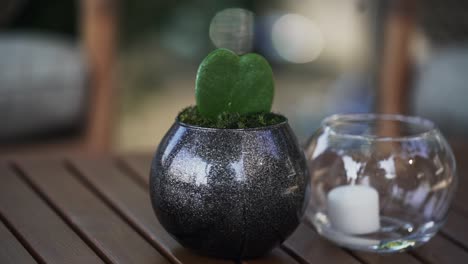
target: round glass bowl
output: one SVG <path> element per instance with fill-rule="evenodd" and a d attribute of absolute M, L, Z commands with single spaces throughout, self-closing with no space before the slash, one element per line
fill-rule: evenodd
<path fill-rule="evenodd" d="M 322 236 L 346 248 L 380 253 L 400 251 L 421 245 L 433 237 L 443 224 L 446 218 L 450 203 L 454 195 L 457 183 L 454 156 L 450 147 L 440 132 L 431 121 L 417 117 L 397 115 L 362 114 L 333 115 L 323 121 L 321 127 L 309 141 L 306 151 L 311 178 L 311 196 L 307 216 Z"/>

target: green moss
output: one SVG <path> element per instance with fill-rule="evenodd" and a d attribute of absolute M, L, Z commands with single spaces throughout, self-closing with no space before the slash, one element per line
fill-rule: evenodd
<path fill-rule="evenodd" d="M 285 117 L 281 115 L 273 113 L 256 113 L 250 114 L 228 113 L 224 112 L 217 116 L 217 118 L 212 120 L 205 117 L 199 112 L 196 106 L 190 106 L 181 111 L 178 116 L 178 120 L 183 123 L 202 127 L 217 128 L 233 129 L 248 128 L 255 128 L 269 126 L 281 123 L 287 120 Z"/>

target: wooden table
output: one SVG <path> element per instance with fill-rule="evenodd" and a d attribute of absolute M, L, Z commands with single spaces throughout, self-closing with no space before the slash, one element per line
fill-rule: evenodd
<path fill-rule="evenodd" d="M 180 263 L 235 263 L 232 261 L 213 259 L 196 255 L 181 247 L 160 225 L 154 215 L 149 201 L 148 190 L 148 173 L 150 161 L 150 155 L 131 155 L 120 157 L 77 157 L 5 158 L 0 160 L 0 263 Z M 340 248 L 320 238 L 309 224 L 303 223 L 285 243 L 263 258 L 245 261 L 247 263 L 448 263 L 468 263 L 468 180 L 463 179 L 463 173 L 468 171 L 468 164 L 464 164 L 459 155 L 461 186 L 447 223 L 440 233 L 427 244 L 411 252 L 383 256 L 354 252 Z"/>

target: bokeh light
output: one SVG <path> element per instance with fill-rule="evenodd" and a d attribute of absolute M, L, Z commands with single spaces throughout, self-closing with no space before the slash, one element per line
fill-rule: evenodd
<path fill-rule="evenodd" d="M 248 10 L 240 8 L 228 8 L 217 13 L 211 21 L 209 31 L 209 35 L 214 45 L 219 48 L 227 48 L 239 54 L 247 53 L 252 50 L 253 37 L 254 33 L 254 16 L 252 12 Z"/>
<path fill-rule="evenodd" d="M 295 63 L 305 63 L 310 62 L 318 58 L 324 47 L 324 40 L 323 35 L 318 25 L 311 20 L 303 16 L 295 14 L 286 14 L 278 19 L 273 25 L 272 34 L 272 39 L 273 45 L 280 56 L 285 60 Z"/>

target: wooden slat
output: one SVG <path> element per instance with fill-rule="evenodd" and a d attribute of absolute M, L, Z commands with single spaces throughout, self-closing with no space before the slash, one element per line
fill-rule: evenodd
<path fill-rule="evenodd" d="M 19 144 L 18 143 L 9 145 L 2 144 L 0 148 L 0 156 L 4 159 L 11 157 L 19 156 L 23 156 L 30 155 L 28 156 L 49 155 L 55 155 L 67 153 L 79 153 L 85 151 L 85 142 L 83 138 L 78 135 L 67 138 L 61 139 L 55 139 L 50 141 Z"/>
<path fill-rule="evenodd" d="M 314 263 L 350 263 L 354 264 L 361 263 L 345 251 L 319 237 L 317 233 L 305 224 L 301 224 L 296 230 L 283 244 L 287 251 L 297 256 L 305 262 Z"/>
<path fill-rule="evenodd" d="M 152 159 L 152 155 L 149 153 L 147 154 L 136 154 L 128 155 L 121 159 L 122 163 L 131 171 L 133 172 L 133 176 L 137 178 L 138 178 L 138 180 L 145 183 L 145 184 L 149 184 L 149 173 Z"/>
<path fill-rule="evenodd" d="M 454 201 L 453 205 L 453 209 L 459 211 L 468 217 L 468 178 L 466 174 L 468 173 L 468 153 L 466 150 L 468 147 L 467 145 L 464 149 L 455 148 L 454 152 L 456 157 L 458 177 L 458 187 Z"/>
<path fill-rule="evenodd" d="M 357 252 L 353 252 L 353 253 L 357 258 L 366 263 L 379 264 L 392 264 L 399 263 L 412 264 L 416 264 L 421 263 L 419 260 L 407 253 L 403 253 L 385 254 L 385 255 L 369 253 Z"/>
<path fill-rule="evenodd" d="M 458 180 L 458 187 L 455 198 L 453 204 L 452 209 L 458 211 L 468 217 L 468 175 L 467 177 L 468 169 L 468 145 L 459 143 L 457 144 L 452 144 L 452 145 L 456 159 L 457 164 Z"/>
<path fill-rule="evenodd" d="M 462 215 L 457 212 L 452 210 L 449 214 L 447 221 L 445 225 L 442 229 L 442 233 L 449 237 L 453 240 L 460 244 L 466 249 L 468 249 L 468 218 Z"/>
<path fill-rule="evenodd" d="M 37 263 L 33 258 L 21 244 L 14 236 L 6 227 L 1 221 L 0 224 L 0 263 L 23 263 L 21 264 Z"/>
<path fill-rule="evenodd" d="M 226 261 L 196 255 L 185 249 L 168 234 L 157 220 L 151 206 L 147 187 L 143 187 L 134 182 L 131 178 L 116 167 L 114 162 L 108 159 L 95 159 L 91 160 L 81 159 L 74 159 L 70 162 L 77 170 L 81 176 L 93 186 L 98 192 L 102 194 L 103 198 L 108 201 L 138 229 L 144 236 L 168 255 L 174 259 L 178 259 L 183 263 L 233 263 Z"/>
<path fill-rule="evenodd" d="M 449 241 L 440 235 L 436 235 L 431 241 L 412 252 L 414 254 L 419 258 L 423 260 L 428 263 L 439 264 L 458 264 L 456 263 L 464 264 L 468 263 L 468 252 L 465 251 Z"/>
<path fill-rule="evenodd" d="M 26 176 L 31 182 L 67 220 L 75 229 L 80 231 L 82 236 L 86 238 L 109 262 L 120 263 L 170 263 L 158 251 L 149 244 L 124 221 L 110 208 L 67 170 L 62 162 L 46 159 L 48 160 L 18 161 L 18 165 L 24 172 Z"/>
<path fill-rule="evenodd" d="M 267 255 L 263 257 L 258 259 L 248 260 L 243 262 L 243 263 L 248 264 L 281 264 L 286 263 L 297 264 L 298 262 L 285 252 L 282 250 L 278 248 L 276 248 L 271 252 Z"/>
<path fill-rule="evenodd" d="M 55 214 L 53 210 L 24 182 L 7 167 L 5 163 L 0 162 L 0 212 L 2 216 L 16 232 L 33 252 L 35 258 L 44 263 L 102 263 L 101 260 L 59 216 Z"/>
<path fill-rule="evenodd" d="M 461 213 L 468 217 L 468 177 L 466 177 L 463 174 L 459 173 L 459 185 L 453 203 L 452 209 Z M 468 172 L 468 169 L 464 170 L 462 171 L 464 172 Z"/>

